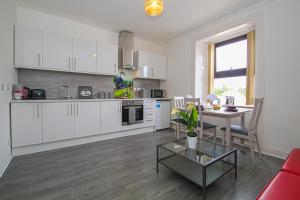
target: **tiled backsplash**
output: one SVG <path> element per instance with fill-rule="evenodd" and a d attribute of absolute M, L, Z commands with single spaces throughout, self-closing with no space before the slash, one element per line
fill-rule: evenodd
<path fill-rule="evenodd" d="M 60 98 L 66 96 L 66 89 L 61 87 L 64 85 L 69 85 L 70 89 L 71 96 L 77 98 L 78 92 L 78 86 L 92 86 L 95 94 L 99 93 L 99 91 L 113 90 L 114 86 L 112 76 L 93 75 L 89 74 L 70 73 L 62 72 L 48 71 L 25 69 L 18 69 L 18 82 L 20 85 L 28 87 L 32 89 L 46 89 L 47 98 Z M 160 88 L 160 80 L 153 80 L 135 79 L 134 82 L 134 87 L 145 88 Z"/>

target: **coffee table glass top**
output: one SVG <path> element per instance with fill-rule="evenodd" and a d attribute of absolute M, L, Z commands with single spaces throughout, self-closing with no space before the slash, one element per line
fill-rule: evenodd
<path fill-rule="evenodd" d="M 220 144 L 216 144 L 207 140 L 199 139 L 198 138 L 197 148 L 195 149 L 191 149 L 187 148 L 187 142 L 186 138 L 182 139 L 176 140 L 175 141 L 165 144 L 160 145 L 160 148 L 162 148 L 181 156 L 185 157 L 185 158 L 203 166 L 206 166 L 223 157 L 225 157 L 235 151 L 235 148 L 231 147 L 228 147 Z"/>

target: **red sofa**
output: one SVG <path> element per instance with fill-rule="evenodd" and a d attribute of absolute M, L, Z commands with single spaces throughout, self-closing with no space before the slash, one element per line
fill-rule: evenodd
<path fill-rule="evenodd" d="M 299 200 L 300 198 L 300 149 L 295 149 L 291 151 L 291 152 L 283 165 L 281 170 L 280 171 L 265 187 L 260 193 L 256 199 L 259 200 Z"/>

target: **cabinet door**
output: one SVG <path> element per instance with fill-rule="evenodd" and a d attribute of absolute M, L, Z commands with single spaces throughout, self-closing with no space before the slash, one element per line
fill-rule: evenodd
<path fill-rule="evenodd" d="M 107 133 L 116 132 L 120 131 L 122 127 L 122 105 L 121 101 L 103 101 L 105 102 L 101 102 L 101 134 Z"/>
<path fill-rule="evenodd" d="M 82 137 L 100 134 L 100 102 L 77 102 L 79 103 L 75 103 L 75 137 Z"/>
<path fill-rule="evenodd" d="M 153 74 L 152 78 L 164 80 L 166 79 L 166 58 L 165 56 L 157 55 L 153 55 L 152 58 L 153 63 L 152 64 L 153 70 Z"/>
<path fill-rule="evenodd" d="M 100 73 L 112 75 L 117 75 L 118 73 L 118 46 L 110 43 L 108 42 L 101 42 L 103 43 L 98 43 L 98 54 L 97 58 L 98 58 L 97 64 L 98 62 L 97 71 Z"/>
<path fill-rule="evenodd" d="M 72 37 L 65 36 L 53 33 L 50 33 L 44 32 L 43 37 L 43 66 L 47 68 L 51 68 L 63 70 L 71 70 L 72 68 Z"/>
<path fill-rule="evenodd" d="M 74 138 L 74 124 L 75 108 L 74 103 L 65 102 L 62 102 L 58 103 L 44 103 L 43 106 L 43 141 L 44 143 Z"/>
<path fill-rule="evenodd" d="M 12 147 L 18 147 L 32 145 L 37 144 L 41 144 L 42 142 L 42 105 L 39 103 L 15 103 L 11 105 L 11 115 L 12 137 Z"/>
<path fill-rule="evenodd" d="M 15 29 L 15 65 L 17 66 L 34 67 L 42 67 L 42 31 L 36 30 L 29 28 L 20 26 L 16 26 Z"/>
<path fill-rule="evenodd" d="M 96 72 L 97 70 L 97 60 L 96 56 L 97 50 L 97 42 L 95 41 L 83 39 L 75 38 L 73 38 L 73 69 L 77 71 L 86 72 Z"/>

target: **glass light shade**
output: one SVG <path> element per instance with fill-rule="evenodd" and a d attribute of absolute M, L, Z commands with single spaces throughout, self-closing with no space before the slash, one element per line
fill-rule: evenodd
<path fill-rule="evenodd" d="M 147 15 L 152 16 L 158 16 L 162 14 L 163 10 L 163 0 L 145 0 L 144 6 L 145 12 Z"/>

